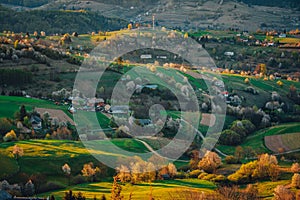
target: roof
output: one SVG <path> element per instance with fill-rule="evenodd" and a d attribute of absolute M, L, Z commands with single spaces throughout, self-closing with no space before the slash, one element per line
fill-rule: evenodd
<path fill-rule="evenodd" d="M 31 115 L 30 122 L 31 123 L 38 124 L 42 122 L 41 118 L 35 115 L 33 115 L 32 117 Z"/>
<path fill-rule="evenodd" d="M 152 123 L 151 119 L 140 119 L 138 120 L 141 125 L 148 125 Z"/>

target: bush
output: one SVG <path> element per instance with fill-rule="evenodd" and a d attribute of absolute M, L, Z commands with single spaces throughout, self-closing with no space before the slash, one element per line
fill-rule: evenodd
<path fill-rule="evenodd" d="M 239 163 L 239 161 L 237 157 L 233 156 L 226 156 L 225 161 L 227 164 L 235 164 Z"/>
<path fill-rule="evenodd" d="M 225 179 L 227 178 L 223 175 L 215 175 L 215 177 L 210 180 L 214 182 L 219 182 L 227 180 Z"/>
<path fill-rule="evenodd" d="M 198 179 L 204 179 L 204 177 L 205 177 L 209 174 L 205 172 L 201 173 L 198 177 Z"/>
<path fill-rule="evenodd" d="M 197 169 L 198 170 L 194 170 L 189 173 L 189 177 L 192 178 L 196 178 L 203 172 L 201 170 Z"/>
<path fill-rule="evenodd" d="M 12 130 L 6 134 L 3 139 L 6 143 L 7 142 L 12 141 L 17 139 L 16 132 L 15 134 L 14 130 Z"/>
<path fill-rule="evenodd" d="M 177 173 L 174 178 L 178 179 L 182 179 L 187 178 L 188 175 L 184 172 L 182 170 L 181 172 L 177 172 Z"/>
<path fill-rule="evenodd" d="M 219 143 L 223 145 L 228 145 L 235 146 L 241 144 L 241 136 L 234 131 L 232 130 L 226 129 L 228 130 L 224 130 L 221 134 L 219 139 Z"/>
<path fill-rule="evenodd" d="M 226 177 L 223 175 L 209 174 L 204 172 L 202 173 L 198 176 L 198 179 L 210 181 L 216 182 L 220 182 L 226 180 Z"/>

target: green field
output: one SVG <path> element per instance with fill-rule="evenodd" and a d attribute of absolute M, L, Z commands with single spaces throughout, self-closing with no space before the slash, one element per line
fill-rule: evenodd
<path fill-rule="evenodd" d="M 283 134 L 290 133 L 295 133 L 299 132 L 300 128 L 300 123 L 291 123 L 289 124 L 285 124 L 272 127 L 258 131 L 254 133 L 247 137 L 247 139 L 239 146 L 246 147 L 250 147 L 258 153 L 262 153 L 263 152 L 268 153 L 272 153 L 265 145 L 264 141 L 264 137 L 267 136 Z M 236 147 L 231 146 L 219 145 L 218 144 L 218 149 L 227 154 L 234 154 L 235 149 Z"/>
<path fill-rule="evenodd" d="M 280 88 L 277 84 L 277 80 L 270 81 L 272 80 L 265 81 L 260 78 L 248 77 L 251 83 L 247 84 L 246 85 L 244 81 L 246 77 L 244 76 L 228 74 L 222 74 L 222 78 L 226 88 L 236 92 L 241 96 L 245 96 L 245 102 L 243 102 L 243 105 L 248 106 L 253 106 L 253 101 L 257 107 L 264 107 L 264 103 L 270 100 L 271 92 L 275 91 L 279 93 L 283 101 L 287 102 L 291 101 L 286 97 L 288 94 L 290 86 L 293 85 L 298 89 L 300 89 L 300 83 L 298 82 L 284 80 L 280 80 L 285 84 L 281 87 Z M 255 95 L 248 93 L 243 90 L 250 86 L 252 87 L 260 93 L 256 95 Z"/>
<path fill-rule="evenodd" d="M 213 183 L 208 181 L 196 179 L 177 179 L 174 180 L 157 181 L 153 183 L 143 183 L 134 185 L 128 184 L 122 185 L 122 193 L 121 193 L 124 197 L 124 199 L 129 199 L 129 195 L 131 194 L 133 199 L 148 199 L 152 190 L 153 199 L 167 199 L 171 198 L 170 193 L 177 198 L 179 193 L 186 192 L 186 190 L 191 190 L 199 192 L 206 192 L 211 193 L 217 187 Z M 102 197 L 103 193 L 107 199 L 110 199 L 110 194 L 112 186 L 112 182 L 101 182 L 99 183 L 95 183 L 78 185 L 73 187 L 70 187 L 65 190 L 61 190 L 49 193 L 42 194 L 38 196 L 45 196 L 54 195 L 56 199 L 61 199 L 64 195 L 65 191 L 71 190 L 74 192 L 82 192 L 88 199 L 92 199 L 96 196 L 98 199 Z"/>
<path fill-rule="evenodd" d="M 31 174 L 42 173 L 48 176 L 55 177 L 62 176 L 61 166 L 65 163 L 69 163 L 72 168 L 72 173 L 78 174 L 82 168 L 83 164 L 90 162 L 98 163 L 98 161 L 90 154 L 113 157 L 116 159 L 119 157 L 123 157 L 123 155 L 115 153 L 111 153 L 108 148 L 106 148 L 110 141 L 108 140 L 92 141 L 88 142 L 101 146 L 101 150 L 94 149 L 89 152 L 82 143 L 78 141 L 56 140 L 30 140 L 28 141 L 24 141 L 1 143 L 0 146 L 0 172 L 1 178 L 10 177 L 18 171 L 18 166 L 11 152 L 13 146 L 16 144 L 24 149 L 24 156 L 19 159 L 19 163 L 21 168 L 21 172 L 31 175 Z M 113 144 L 122 149 L 134 152 L 148 152 L 147 148 L 141 143 L 135 140 L 129 139 L 114 139 L 110 140 Z M 130 140 L 130 145 L 127 141 Z M 104 152 L 103 149 L 107 149 Z"/>
<path fill-rule="evenodd" d="M 67 106 L 58 106 L 53 103 L 55 102 L 50 101 L 37 99 L 31 98 L 18 97 L 10 96 L 0 96 L 0 117 L 4 117 L 13 118 L 16 111 L 19 111 L 21 106 L 24 105 L 27 110 L 27 111 L 31 111 L 36 107 L 44 108 L 59 109 L 65 111 L 67 114 Z"/>

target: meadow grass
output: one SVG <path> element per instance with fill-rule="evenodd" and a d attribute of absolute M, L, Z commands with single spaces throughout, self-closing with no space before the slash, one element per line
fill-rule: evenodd
<path fill-rule="evenodd" d="M 0 113 L 0 117 L 6 117 L 13 118 L 16 111 L 19 111 L 21 106 L 24 105 L 27 110 L 27 111 L 31 111 L 36 107 L 48 108 L 55 109 L 60 109 L 64 111 L 68 111 L 66 106 L 61 106 L 55 105 L 52 101 L 36 99 L 32 98 L 17 97 L 11 96 L 0 96 L 0 108 L 1 112 Z"/>
<path fill-rule="evenodd" d="M 133 199 L 145 199 L 149 198 L 151 193 L 154 199 L 166 199 L 170 198 L 170 194 L 176 195 L 174 194 L 190 190 L 200 192 L 204 192 L 211 193 L 217 187 L 213 183 L 208 181 L 196 179 L 175 179 L 177 180 L 172 180 L 156 181 L 152 183 L 142 183 L 133 185 L 128 183 L 129 184 L 122 184 L 122 190 L 121 195 L 124 196 L 124 199 L 128 199 L 131 194 Z M 110 199 L 110 195 L 112 186 L 112 182 L 101 182 L 98 183 L 83 184 L 66 188 L 65 190 L 59 190 L 54 192 L 38 195 L 41 196 L 45 196 L 54 195 L 56 199 L 62 199 L 64 195 L 65 191 L 71 190 L 76 193 L 81 192 L 89 199 L 96 197 L 100 199 L 104 193 L 107 199 Z"/>
<path fill-rule="evenodd" d="M 84 164 L 90 162 L 99 162 L 91 154 L 104 156 L 105 157 L 111 157 L 117 160 L 119 157 L 123 157 L 124 155 L 109 151 L 108 144 L 111 142 L 118 147 L 124 150 L 135 152 L 144 153 L 148 152 L 148 150 L 141 142 L 131 139 L 114 139 L 110 141 L 106 140 L 90 141 L 86 142 L 102 147 L 99 149 L 88 149 L 79 141 L 57 140 L 34 140 L 13 142 L 1 143 L 0 148 L 1 163 L 0 172 L 1 177 L 5 177 L 13 174 L 18 171 L 18 165 L 11 152 L 15 144 L 23 148 L 24 152 L 24 156 L 19 159 L 19 164 L 21 168 L 21 172 L 28 174 L 42 173 L 51 176 L 62 176 L 61 166 L 65 163 L 69 163 L 74 173 L 79 173 L 83 165 Z"/>

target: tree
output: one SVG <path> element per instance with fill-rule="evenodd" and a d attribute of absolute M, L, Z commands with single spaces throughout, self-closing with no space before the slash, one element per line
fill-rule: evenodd
<path fill-rule="evenodd" d="M 242 165 L 239 170 L 238 169 L 235 173 L 228 176 L 228 180 L 235 182 L 244 183 L 254 180 L 270 177 L 272 181 L 277 180 L 280 170 L 279 172 L 278 164 L 277 160 L 275 156 L 266 154 L 261 154 L 263 155 L 260 155 L 258 160 L 253 161 Z"/>
<path fill-rule="evenodd" d="M 242 147 L 241 146 L 237 146 L 235 149 L 235 153 L 234 154 L 238 161 L 242 161 L 241 160 L 244 156 L 244 151 Z"/>
<path fill-rule="evenodd" d="M 232 130 L 226 129 L 228 130 L 224 130 L 221 134 L 219 140 L 220 144 L 227 145 L 232 145 L 234 146 L 240 144 L 242 140 L 241 141 L 241 136 L 239 134 Z"/>
<path fill-rule="evenodd" d="M 83 176 L 86 177 L 90 178 L 91 182 L 93 182 L 95 175 L 100 172 L 100 169 L 97 167 L 94 168 L 93 163 L 91 162 L 87 164 L 84 164 L 83 169 L 81 171 Z"/>
<path fill-rule="evenodd" d="M 130 22 L 127 27 L 129 31 L 130 30 L 132 29 L 132 24 Z"/>
<path fill-rule="evenodd" d="M 24 192 L 25 196 L 30 196 L 34 195 L 35 191 L 34 185 L 30 179 L 25 185 L 24 188 Z"/>
<path fill-rule="evenodd" d="M 294 173 L 299 173 L 300 172 L 300 168 L 299 163 L 293 163 L 291 167 L 291 171 Z"/>
<path fill-rule="evenodd" d="M 270 175 L 274 176 L 272 175 L 275 175 L 271 173 L 276 173 L 278 178 L 279 173 L 277 169 L 275 168 L 278 168 L 278 162 L 276 157 L 272 155 L 270 155 L 266 153 L 259 156 L 258 161 L 258 165 L 256 171 L 256 176 L 257 174 L 258 178 L 271 177 Z"/>
<path fill-rule="evenodd" d="M 23 148 L 22 148 L 17 145 L 16 144 L 13 148 L 13 151 L 12 152 L 14 156 L 16 159 L 17 160 L 24 155 L 24 153 Z"/>
<path fill-rule="evenodd" d="M 0 135 L 4 135 L 6 133 L 10 130 L 11 130 L 12 126 L 11 122 L 6 118 L 0 118 Z"/>
<path fill-rule="evenodd" d="M 192 170 L 194 170 L 198 168 L 198 164 L 200 160 L 200 152 L 198 150 L 194 150 L 191 152 L 192 156 L 191 154 L 191 159 L 189 163 L 189 168 Z"/>
<path fill-rule="evenodd" d="M 292 181 L 291 186 L 299 189 L 300 187 L 300 174 L 296 173 L 295 173 L 292 178 Z"/>
<path fill-rule="evenodd" d="M 244 82 L 247 84 L 251 83 L 250 82 L 249 78 L 245 78 Z"/>
<path fill-rule="evenodd" d="M 3 139 L 5 142 L 14 141 L 12 140 L 17 140 L 17 138 L 16 134 L 14 130 L 12 130 L 6 134 Z"/>
<path fill-rule="evenodd" d="M 130 171 L 128 167 L 124 165 L 119 165 L 121 166 L 117 168 L 118 174 L 118 178 L 122 183 L 129 182 L 131 180 L 131 176 Z"/>
<path fill-rule="evenodd" d="M 25 107 L 23 104 L 20 109 L 20 121 L 23 121 L 25 116 L 27 116 L 27 112 Z"/>
<path fill-rule="evenodd" d="M 277 85 L 281 87 L 285 84 L 283 82 L 279 80 L 279 81 L 276 82 Z"/>
<path fill-rule="evenodd" d="M 221 158 L 215 152 L 207 151 L 203 158 L 202 158 L 198 164 L 198 167 L 209 173 L 214 173 L 218 167 L 222 164 Z"/>
<path fill-rule="evenodd" d="M 64 175 L 65 173 L 68 178 L 69 186 L 70 184 L 71 170 L 70 166 L 66 163 L 66 165 L 65 163 L 62 167 L 62 171 L 64 172 Z"/>
<path fill-rule="evenodd" d="M 123 199 L 123 195 L 121 194 L 122 190 L 122 188 L 120 184 L 118 182 L 118 178 L 116 175 L 114 178 L 113 186 L 112 184 L 111 196 L 111 200 L 121 200 Z"/>
<path fill-rule="evenodd" d="M 168 173 L 171 178 L 172 178 L 177 174 L 177 170 L 175 165 L 173 163 L 169 163 L 167 167 L 168 169 Z"/>
<path fill-rule="evenodd" d="M 264 75 L 266 75 L 267 71 L 267 69 L 266 64 L 260 64 L 260 72 Z"/>
<path fill-rule="evenodd" d="M 288 189 L 286 188 L 282 185 L 278 185 L 274 190 L 274 200 L 290 200 L 295 199 L 295 194 Z"/>

